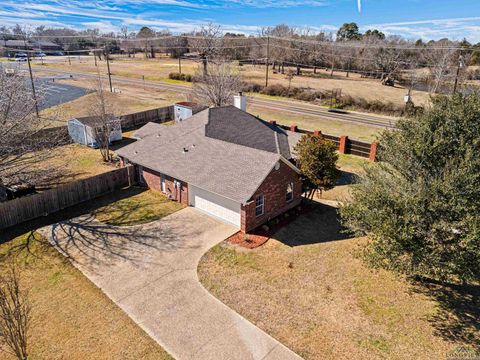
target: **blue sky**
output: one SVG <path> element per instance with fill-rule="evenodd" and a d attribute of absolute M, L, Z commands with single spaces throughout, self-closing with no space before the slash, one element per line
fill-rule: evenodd
<path fill-rule="evenodd" d="M 361 0 L 361 9 L 359 13 L 357 0 L 232 0 L 228 1 L 214 0 L 87 0 L 2 0 L 0 4 L 0 25 L 14 25 L 18 23 L 31 28 L 41 25 L 52 27 L 97 28 L 103 31 L 117 31 L 123 24 L 133 31 L 143 26 L 149 26 L 156 29 L 168 29 L 175 33 L 190 31 L 207 22 L 213 22 L 222 25 L 223 30 L 246 33 L 255 33 L 259 27 L 285 23 L 294 26 L 310 28 L 315 31 L 322 30 L 333 31 L 344 22 L 357 22 L 363 31 L 369 28 L 377 28 L 388 34 L 399 34 L 409 38 L 438 39 L 444 37 L 455 39 L 467 38 L 470 42 L 480 42 L 480 0 Z"/>

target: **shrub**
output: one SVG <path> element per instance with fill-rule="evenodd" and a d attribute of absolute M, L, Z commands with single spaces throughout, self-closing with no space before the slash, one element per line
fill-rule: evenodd
<path fill-rule="evenodd" d="M 261 85 L 257 83 L 249 82 L 242 82 L 242 83 L 241 87 L 243 92 L 253 92 L 260 93 L 264 87 L 264 86 Z"/>
<path fill-rule="evenodd" d="M 288 92 L 288 88 L 280 84 L 274 84 L 266 87 L 260 92 L 263 94 L 273 96 L 287 96 Z"/>
<path fill-rule="evenodd" d="M 188 74 L 181 73 L 175 72 L 173 72 L 169 74 L 169 78 L 173 80 L 179 80 L 188 82 L 192 82 L 193 78 L 192 75 Z"/>

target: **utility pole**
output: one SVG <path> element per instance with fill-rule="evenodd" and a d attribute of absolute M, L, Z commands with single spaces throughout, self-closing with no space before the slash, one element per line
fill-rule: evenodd
<path fill-rule="evenodd" d="M 267 53 L 266 66 L 265 83 L 266 88 L 268 85 L 268 78 L 269 64 L 270 46 L 269 36 L 267 36 Z"/>
<path fill-rule="evenodd" d="M 34 99 L 35 105 L 35 109 L 37 118 L 39 117 L 39 113 L 37 99 L 36 94 L 34 81 L 31 67 L 30 58 L 30 53 L 31 52 L 27 51 L 27 59 L 30 77 L 32 90 L 32 94 Z"/>
<path fill-rule="evenodd" d="M 457 90 L 458 80 L 459 75 L 460 71 L 464 64 L 463 63 L 463 57 L 461 53 L 460 52 L 458 63 L 455 80 L 453 91 L 453 94 L 455 94 Z"/>
<path fill-rule="evenodd" d="M 107 63 L 107 68 L 109 81 L 110 91 L 113 92 L 113 88 L 112 85 L 110 69 L 109 60 L 109 51 L 108 46 L 105 46 L 106 59 Z"/>
<path fill-rule="evenodd" d="M 181 56 L 179 56 L 178 61 L 179 70 L 179 74 L 182 74 L 181 61 Z"/>

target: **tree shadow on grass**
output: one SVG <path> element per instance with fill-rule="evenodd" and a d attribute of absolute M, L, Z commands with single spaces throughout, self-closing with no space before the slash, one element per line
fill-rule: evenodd
<path fill-rule="evenodd" d="M 273 237 L 277 240 L 291 247 L 332 241 L 343 240 L 350 238 L 343 230 L 336 208 L 319 202 L 311 202 L 306 205 L 309 209 L 296 220 L 278 231 Z"/>
<path fill-rule="evenodd" d="M 425 278 L 417 278 L 414 282 L 414 291 L 421 293 L 435 300 L 438 304 L 437 312 L 428 319 L 434 328 L 437 334 L 446 340 L 458 343 L 463 343 L 472 346 L 480 351 L 480 285 L 463 285 L 438 281 Z"/>
<path fill-rule="evenodd" d="M 141 193 L 147 190 L 146 188 L 138 187 L 131 187 L 129 188 L 125 188 L 89 201 L 64 209 L 46 216 L 22 223 L 6 229 L 2 229 L 0 233 L 0 244 L 10 241 L 21 235 L 32 232 L 39 228 L 52 224 L 87 214 L 92 214 L 97 210 L 112 203 Z"/>
<path fill-rule="evenodd" d="M 115 142 L 110 145 L 110 149 L 113 151 L 115 151 L 128 145 L 132 143 L 136 142 L 136 139 L 128 137 L 123 137 L 123 139 L 119 141 Z"/>
<path fill-rule="evenodd" d="M 339 178 L 336 183 L 336 186 L 347 185 L 354 184 L 357 180 L 357 175 L 354 173 L 346 171 L 341 170 L 341 174 Z"/>
<path fill-rule="evenodd" d="M 52 245 L 69 260 L 86 268 L 93 272 L 121 262 L 129 262 L 136 266 L 143 266 L 162 258 L 163 253 L 185 249 L 194 245 L 187 245 L 172 229 L 168 223 L 160 222 L 152 222 L 144 225 L 126 226 L 115 226 L 100 222 L 95 217 L 96 210 L 117 201 L 143 192 L 146 189 L 133 187 L 119 191 L 35 221 L 24 224 L 20 228 L 11 229 L 7 237 L 3 233 L 4 241 L 10 240 L 20 235 L 27 233 L 25 240 L 9 248 L 8 255 L 22 254 L 36 256 L 34 250 L 39 248 L 35 245 L 47 246 Z M 119 221 L 129 217 L 132 212 L 139 210 L 140 205 L 134 203 L 130 206 L 122 206 L 115 209 L 114 221 Z M 36 235 L 35 231 L 43 236 Z"/>

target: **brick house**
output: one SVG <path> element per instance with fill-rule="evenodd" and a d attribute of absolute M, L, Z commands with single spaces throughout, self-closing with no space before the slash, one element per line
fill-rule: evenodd
<path fill-rule="evenodd" d="M 165 193 L 172 199 L 198 209 L 235 226 L 246 232 L 250 231 L 301 203 L 302 186 L 299 169 L 295 165 L 293 149 L 302 134 L 285 130 L 274 124 L 261 120 L 234 106 L 226 106 L 206 109 L 173 126 L 149 123 L 133 134 L 137 141 L 116 151 L 124 164 L 134 164 L 139 182 L 155 190 Z"/>

